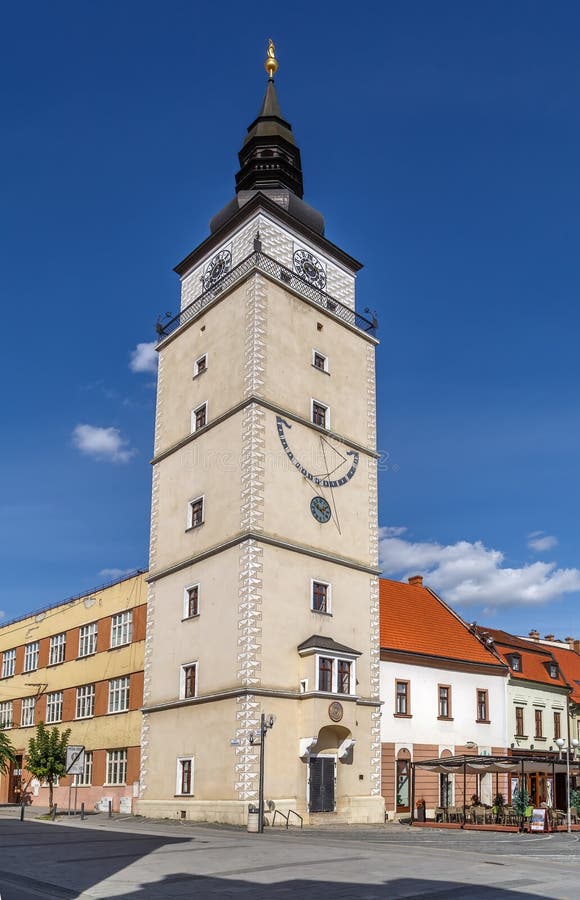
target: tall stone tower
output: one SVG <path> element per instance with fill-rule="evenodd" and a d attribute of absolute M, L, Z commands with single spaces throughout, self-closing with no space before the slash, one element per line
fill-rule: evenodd
<path fill-rule="evenodd" d="M 249 805 L 258 801 L 260 747 L 251 740 L 263 713 L 273 717 L 265 748 L 265 799 L 281 810 L 294 809 L 307 818 L 319 812 L 354 822 L 383 821 L 380 785 L 377 463 L 375 425 L 375 324 L 355 312 L 355 278 L 361 264 L 325 238 L 323 215 L 304 202 L 301 157 L 289 123 L 281 115 L 274 84 L 277 63 L 271 41 L 266 62 L 268 81 L 260 113 L 248 129 L 241 152 L 234 199 L 210 221 L 210 236 L 175 268 L 181 279 L 181 313 L 159 329 L 159 365 L 154 457 L 140 813 L 244 823 Z"/>

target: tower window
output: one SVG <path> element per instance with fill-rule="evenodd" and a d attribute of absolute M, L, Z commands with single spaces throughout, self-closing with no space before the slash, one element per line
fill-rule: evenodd
<path fill-rule="evenodd" d="M 193 433 L 204 427 L 207 423 L 207 402 L 205 402 L 193 410 L 191 418 L 191 431 Z"/>
<path fill-rule="evenodd" d="M 190 529 L 201 526 L 204 522 L 204 497 L 199 497 L 189 502 L 188 509 L 188 515 L 187 528 Z"/>
<path fill-rule="evenodd" d="M 207 370 L 207 353 L 197 359 L 194 364 L 194 378 L 200 375 Z"/>
<path fill-rule="evenodd" d="M 317 581 L 312 581 L 311 609 L 316 612 L 330 614 L 330 597 L 331 587 L 328 583 Z"/>
<path fill-rule="evenodd" d="M 313 399 L 311 402 L 311 417 L 313 424 L 323 428 L 330 428 L 330 408 L 319 402 Z"/>
<path fill-rule="evenodd" d="M 184 608 L 183 617 L 187 619 L 195 617 L 199 615 L 199 583 L 185 588 L 184 595 Z"/>
<path fill-rule="evenodd" d="M 176 794 L 181 795 L 193 795 L 193 771 L 194 761 L 193 757 L 182 757 L 177 759 L 177 769 Z"/>
<path fill-rule="evenodd" d="M 182 699 L 187 699 L 195 697 L 197 694 L 197 662 L 196 662 L 181 666 L 181 674 L 180 695 Z"/>
<path fill-rule="evenodd" d="M 312 359 L 312 363 L 313 367 L 323 372 L 328 372 L 328 358 L 317 350 L 313 350 Z"/>

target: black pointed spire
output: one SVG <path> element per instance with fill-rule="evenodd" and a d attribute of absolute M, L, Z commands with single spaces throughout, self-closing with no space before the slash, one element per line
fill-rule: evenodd
<path fill-rule="evenodd" d="M 258 116 L 249 127 L 243 146 L 239 153 L 240 169 L 236 176 L 236 192 L 248 190 L 288 189 L 299 198 L 303 198 L 303 182 L 300 152 L 295 142 L 290 123 L 282 118 L 273 78 L 278 67 L 273 43 L 270 39 L 265 67 L 269 77 L 263 102 Z"/>

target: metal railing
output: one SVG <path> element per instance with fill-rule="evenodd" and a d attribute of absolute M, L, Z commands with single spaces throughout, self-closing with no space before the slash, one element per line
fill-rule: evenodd
<path fill-rule="evenodd" d="M 303 817 L 294 810 L 293 809 L 289 809 L 287 814 L 285 814 L 279 810 L 275 810 L 274 815 L 272 821 L 272 827 L 274 827 L 277 814 L 285 821 L 287 830 L 289 828 L 290 820 L 290 816 L 293 815 L 300 821 L 300 828 L 303 829 Z"/>
<path fill-rule="evenodd" d="M 166 322 L 158 321 L 156 328 L 159 341 L 171 334 L 180 327 L 193 319 L 214 302 L 227 290 L 246 277 L 253 271 L 260 271 L 314 303 L 348 324 L 375 337 L 378 323 L 375 315 L 370 319 L 350 308 L 296 274 L 291 270 L 260 250 L 256 250 L 248 256 L 210 288 L 203 290 L 200 295 L 179 313 Z"/>

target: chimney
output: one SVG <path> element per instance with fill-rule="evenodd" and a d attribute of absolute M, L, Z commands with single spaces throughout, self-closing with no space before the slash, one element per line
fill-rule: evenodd
<path fill-rule="evenodd" d="M 573 650 L 575 649 L 575 642 L 573 637 L 569 636 L 565 638 L 565 642 L 569 645 L 570 649 Z"/>
<path fill-rule="evenodd" d="M 540 636 L 540 633 L 536 630 L 531 630 L 529 633 L 529 637 L 534 640 L 539 640 Z"/>
<path fill-rule="evenodd" d="M 552 634 L 547 634 L 544 636 L 544 640 L 550 641 L 554 641 L 555 640 L 555 636 Z"/>
<path fill-rule="evenodd" d="M 414 586 L 423 586 L 423 576 L 421 575 L 417 575 L 413 576 L 409 576 L 408 581 L 409 585 Z"/>

